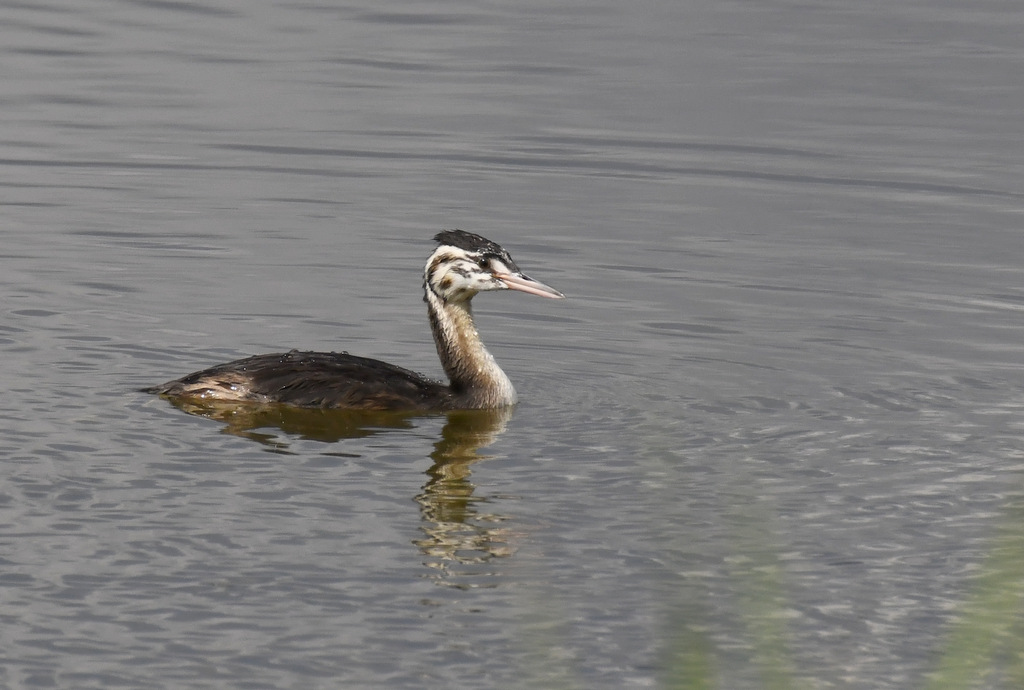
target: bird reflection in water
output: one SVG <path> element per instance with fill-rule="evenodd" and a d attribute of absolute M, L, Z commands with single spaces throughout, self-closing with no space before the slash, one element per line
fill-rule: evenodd
<path fill-rule="evenodd" d="M 510 556 L 515 552 L 514 531 L 500 525 L 506 518 L 491 512 L 481 512 L 480 507 L 489 500 L 474 495 L 475 487 L 470 481 L 471 465 L 488 457 L 479 451 L 490 445 L 501 435 L 512 412 L 512 407 L 485 410 L 461 410 L 448 413 L 446 424 L 431 456 L 434 463 L 427 472 L 429 479 L 416 499 L 421 507 L 423 538 L 414 542 L 428 560 L 424 563 L 435 570 L 437 583 L 463 588 L 480 587 L 487 581 L 487 564 L 494 559 Z M 483 566 L 485 571 L 476 571 L 478 566 Z"/>
<path fill-rule="evenodd" d="M 470 481 L 471 465 L 489 457 L 479 451 L 493 443 L 502 433 L 515 408 L 462 410 L 430 414 L 419 412 L 313 409 L 282 405 L 259 405 L 215 400 L 171 399 L 172 404 L 187 413 L 224 422 L 224 432 L 260 442 L 271 452 L 290 454 L 288 437 L 331 443 L 416 427 L 416 419 L 444 416 L 445 424 L 430 456 L 433 463 L 426 473 L 428 479 L 415 499 L 420 506 L 423 537 L 412 542 L 420 549 L 438 584 L 464 588 L 479 587 L 486 581 L 486 565 L 495 559 L 510 556 L 515 552 L 515 532 L 501 525 L 505 520 L 504 516 L 479 510 L 489 500 L 475 495 L 476 486 Z M 273 431 L 285 432 L 283 437 Z"/>

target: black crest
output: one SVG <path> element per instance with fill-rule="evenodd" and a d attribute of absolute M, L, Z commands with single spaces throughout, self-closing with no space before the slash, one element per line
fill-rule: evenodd
<path fill-rule="evenodd" d="M 433 239 L 440 244 L 452 246 L 468 251 L 496 255 L 500 257 L 508 257 L 508 253 L 499 245 L 479 235 L 456 229 L 440 231 Z"/>

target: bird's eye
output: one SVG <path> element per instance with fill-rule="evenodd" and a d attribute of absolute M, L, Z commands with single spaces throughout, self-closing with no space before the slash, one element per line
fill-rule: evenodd
<path fill-rule="evenodd" d="M 489 261 L 487 257 L 482 257 L 477 261 L 478 267 L 485 269 L 489 268 Z"/>

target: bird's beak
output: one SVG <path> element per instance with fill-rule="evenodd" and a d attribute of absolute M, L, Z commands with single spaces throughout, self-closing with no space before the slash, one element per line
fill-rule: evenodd
<path fill-rule="evenodd" d="M 521 273 L 511 274 L 503 273 L 494 275 L 499 280 L 511 290 L 521 291 L 526 293 L 548 298 L 564 298 L 563 294 L 552 288 Z"/>

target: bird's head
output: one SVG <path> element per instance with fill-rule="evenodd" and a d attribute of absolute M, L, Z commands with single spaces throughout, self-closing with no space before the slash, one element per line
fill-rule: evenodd
<path fill-rule="evenodd" d="M 479 292 L 497 290 L 514 290 L 549 298 L 564 298 L 563 294 L 552 288 L 523 274 L 507 251 L 499 245 L 478 235 L 459 230 L 446 230 L 436 235 L 434 239 L 439 245 L 428 259 L 425 269 L 424 280 L 425 289 L 431 292 L 443 301 L 457 303 L 469 300 Z"/>

